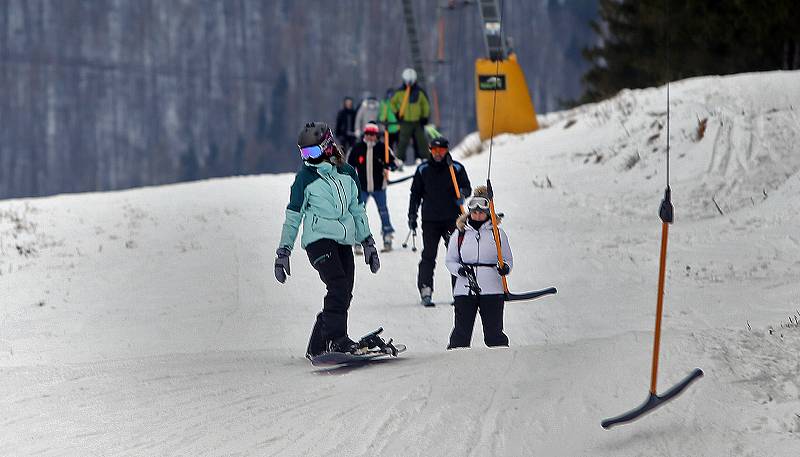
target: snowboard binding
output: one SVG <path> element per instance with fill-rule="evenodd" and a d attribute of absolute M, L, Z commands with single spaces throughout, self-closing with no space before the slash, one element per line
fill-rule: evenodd
<path fill-rule="evenodd" d="M 387 342 L 382 339 L 379 335 L 384 329 L 380 326 L 378 329 L 362 337 L 358 343 L 360 349 L 366 353 L 382 353 L 389 354 L 396 357 L 398 353 L 398 349 L 392 344 L 393 340 L 391 339 Z"/>
<path fill-rule="evenodd" d="M 406 346 L 402 344 L 393 344 L 393 340 L 385 341 L 378 335 L 384 330 L 382 327 L 364 336 L 357 342 L 351 342 L 355 350 L 351 352 L 344 352 L 328 351 L 310 358 L 312 365 L 326 367 L 361 364 L 366 363 L 373 360 L 398 357 L 398 354 L 406 351 Z"/>

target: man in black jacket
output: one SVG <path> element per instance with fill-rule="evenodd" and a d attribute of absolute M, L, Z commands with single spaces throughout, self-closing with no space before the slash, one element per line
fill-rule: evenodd
<path fill-rule="evenodd" d="M 424 306 L 435 306 L 431 299 L 434 285 L 433 277 L 439 241 L 443 239 L 446 244 L 454 230 L 456 220 L 460 214 L 464 196 L 471 195 L 471 185 L 465 169 L 461 163 L 453 161 L 449 153 L 449 143 L 446 138 L 440 137 L 431 141 L 430 146 L 431 158 L 419 165 L 412 181 L 410 196 L 408 225 L 411 230 L 417 230 L 417 215 L 420 203 L 422 207 L 422 234 L 423 248 L 419 265 L 417 284 L 420 292 L 421 302 Z M 456 195 L 456 184 L 459 189 L 461 200 Z M 452 182 L 454 173 L 456 182 Z"/>
<path fill-rule="evenodd" d="M 357 112 L 353 107 L 353 99 L 348 96 L 343 99 L 343 107 L 337 114 L 335 132 L 336 137 L 339 143 L 342 147 L 346 156 L 354 144 L 356 139 L 355 134 L 355 120 Z"/>

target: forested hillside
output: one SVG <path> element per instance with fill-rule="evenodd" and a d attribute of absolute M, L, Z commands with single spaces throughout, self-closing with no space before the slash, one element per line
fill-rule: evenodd
<path fill-rule="evenodd" d="M 297 128 L 308 119 L 332 121 L 344 94 L 359 99 L 365 89 L 380 94 L 399 83 L 399 73 L 411 63 L 400 1 L 322 0 L 203 0 L 189 1 L 167 0 L 5 0 L 0 5 L 0 198 L 123 188 L 219 176 L 293 170 L 297 165 L 294 147 Z M 503 0 L 507 33 L 513 38 L 539 113 L 558 108 L 558 102 L 580 95 L 580 77 L 586 66 L 579 53 L 593 38 L 587 22 L 595 16 L 596 0 L 544 1 Z M 436 78 L 443 132 L 457 140 L 475 129 L 473 98 L 474 59 L 485 54 L 476 2 L 429 0 L 414 0 L 427 73 Z M 445 62 L 435 65 L 438 14 L 445 17 Z"/>

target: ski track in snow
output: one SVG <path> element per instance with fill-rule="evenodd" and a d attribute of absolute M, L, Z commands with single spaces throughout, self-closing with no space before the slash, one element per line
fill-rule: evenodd
<path fill-rule="evenodd" d="M 405 235 L 408 182 L 389 188 L 390 211 L 396 231 L 396 251 L 381 255 L 382 272 L 372 276 L 359 256 L 350 324 L 351 337 L 385 326 L 385 335 L 410 346 L 399 358 L 356 367 L 316 370 L 301 356 L 325 290 L 298 245 L 292 258 L 292 276 L 283 287 L 274 282 L 271 269 L 291 175 L 233 178 L 101 194 L 0 201 L 0 455 L 82 456 L 86 455 L 421 456 L 547 455 L 558 456 L 796 456 L 800 445 L 800 241 L 800 153 L 800 79 L 795 71 L 720 77 L 696 78 L 671 84 L 671 181 L 677 221 L 671 226 L 658 388 L 662 392 L 698 366 L 706 375 L 677 399 L 632 424 L 605 431 L 599 421 L 637 406 L 646 398 L 649 381 L 660 225 L 657 213 L 665 182 L 664 88 L 626 90 L 610 100 L 540 117 L 544 128 L 530 135 L 496 137 L 492 182 L 516 259 L 510 289 L 521 291 L 556 285 L 560 293 L 531 302 L 506 304 L 505 325 L 512 348 L 485 349 L 478 318 L 471 350 L 444 351 L 452 324 L 449 285 L 440 248 L 433 309 L 419 307 L 415 286 L 418 255 L 398 247 Z M 483 184 L 487 171 L 486 153 L 462 159 L 474 185 Z M 380 231 L 373 203 L 367 208 L 374 234 Z M 698 121 L 708 118 L 704 138 L 697 138 Z M 462 151 L 475 150 L 477 142 L 468 138 Z"/>

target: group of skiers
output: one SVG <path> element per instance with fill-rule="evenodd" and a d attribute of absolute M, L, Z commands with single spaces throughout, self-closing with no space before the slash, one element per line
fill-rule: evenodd
<path fill-rule="evenodd" d="M 303 228 L 301 245 L 327 289 L 322 310 L 316 318 L 306 352 L 308 359 L 326 352 L 360 353 L 368 348 L 349 338 L 347 330 L 347 318 L 353 290 L 355 269 L 354 252 L 363 256 L 372 273 L 377 273 L 380 267 L 379 253 L 369 227 L 365 206 L 368 197 L 374 198 L 379 210 L 385 252 L 391 249 L 393 229 L 386 204 L 387 171 L 396 168 L 397 160 L 388 146 L 381 141 L 380 121 L 388 129 L 388 124 L 365 114 L 367 123 L 355 125 L 360 137 L 353 138 L 348 155 L 342 148 L 351 138 L 341 135 L 337 125 L 338 145 L 334 132 L 324 122 L 309 122 L 300 132 L 297 143 L 303 163 L 292 184 L 275 264 L 275 278 L 283 284 L 290 273 L 289 259 L 301 224 Z M 447 348 L 469 347 L 476 316 L 480 312 L 486 346 L 508 346 L 508 338 L 503 331 L 504 288 L 503 277 L 511 272 L 513 259 L 506 235 L 500 227 L 494 228 L 490 214 L 489 196 L 485 187 L 477 187 L 464 212 L 464 197 L 471 195 L 472 189 L 465 167 L 450 156 L 448 140 L 442 137 L 433 138 L 429 146 L 420 122 L 422 116 L 427 117 L 428 107 L 424 92 L 420 90 L 414 95 L 414 81 L 407 69 L 402 73 L 406 89 L 398 90 L 390 99 L 390 109 L 398 116 L 400 133 L 398 155 L 411 136 L 421 136 L 416 141 L 424 147 L 426 159 L 416 169 L 411 186 L 408 215 L 408 228 L 416 234 L 420 207 L 423 246 L 417 280 L 422 305 L 431 307 L 436 259 L 440 240 L 444 241 L 447 251 L 445 264 L 450 273 L 454 299 L 454 325 Z M 499 261 L 495 232 L 499 237 L 503 262 Z M 410 109 L 412 97 L 419 108 Z M 410 114 L 417 118 L 413 121 L 405 121 Z M 395 101 L 399 102 L 396 109 L 391 109 Z"/>
<path fill-rule="evenodd" d="M 346 96 L 343 100 L 343 106 L 337 114 L 334 134 L 346 155 L 362 136 L 368 123 L 376 123 L 384 126 L 388 134 L 388 146 L 397 153 L 398 165 L 401 169 L 406 161 L 406 150 L 413 141 L 416 157 L 427 158 L 428 144 L 424 129 L 428 122 L 430 114 L 430 103 L 425 90 L 418 84 L 416 70 L 407 67 L 402 74 L 402 86 L 388 89 L 383 99 L 379 100 L 370 92 L 365 92 L 357 109 L 351 96 Z"/>

